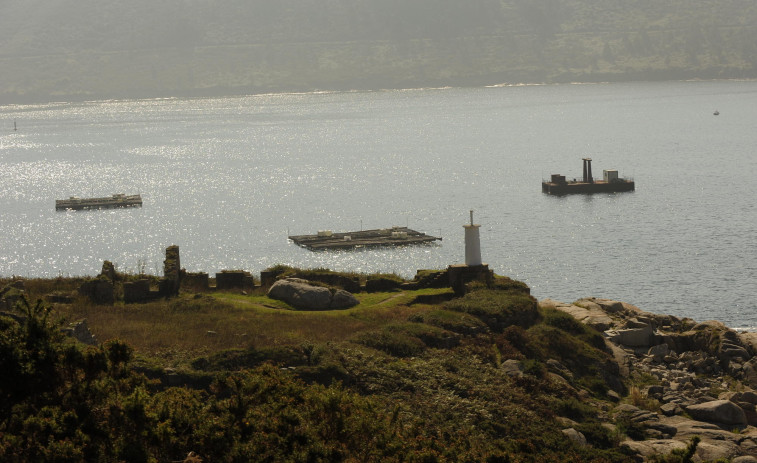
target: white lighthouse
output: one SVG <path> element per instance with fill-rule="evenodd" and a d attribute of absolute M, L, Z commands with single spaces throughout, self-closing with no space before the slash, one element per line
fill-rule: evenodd
<path fill-rule="evenodd" d="M 464 225 L 465 233 L 465 264 L 468 266 L 478 266 L 482 265 L 480 245 L 480 238 L 479 231 L 480 225 L 473 223 L 473 210 L 470 210 L 470 224 Z"/>

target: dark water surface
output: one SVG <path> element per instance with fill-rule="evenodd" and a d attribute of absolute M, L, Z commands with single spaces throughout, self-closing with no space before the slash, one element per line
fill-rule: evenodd
<path fill-rule="evenodd" d="M 103 260 L 113 260 L 121 271 L 161 273 L 165 246 L 179 244 L 183 267 L 190 271 L 248 270 L 255 273 L 276 263 L 366 272 L 394 272 L 409 278 L 420 268 L 441 268 L 464 261 L 463 228 L 471 208 L 481 226 L 482 258 L 497 272 L 529 283 L 535 296 L 570 301 L 589 295 L 624 300 L 648 311 L 722 321 L 736 328 L 757 328 L 757 211 L 755 207 L 757 180 L 757 82 L 722 81 L 436 89 L 359 93 L 284 94 L 214 99 L 123 101 L 0 107 L 0 275 L 38 277 L 98 274 Z M 309 252 L 288 242 L 287 234 L 307 234 L 326 229 L 342 231 L 404 225 L 445 238 L 433 246 L 339 252 Z M 637 180 L 634 193 L 555 197 L 541 194 L 540 181 L 554 172 L 580 178 L 582 157 L 592 157 L 595 178 L 608 168 Z M 54 212 L 54 200 L 72 196 L 105 196 L 118 193 L 142 193 L 145 205 L 140 209 Z"/>

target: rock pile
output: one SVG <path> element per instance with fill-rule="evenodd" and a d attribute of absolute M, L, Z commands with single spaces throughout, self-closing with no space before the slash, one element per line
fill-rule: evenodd
<path fill-rule="evenodd" d="M 639 434 L 621 444 L 633 450 L 642 461 L 654 455 L 665 454 L 676 448 L 685 448 L 694 436 L 700 437 L 694 462 L 724 459 L 740 463 L 757 462 L 757 359 L 757 333 L 739 333 L 716 321 L 697 323 L 693 320 L 645 312 L 630 304 L 606 299 L 586 298 L 570 304 L 547 299 L 540 302 L 541 306 L 560 310 L 603 333 L 623 375 L 646 379 L 644 387 L 630 390 L 636 400 L 625 400 L 608 412 L 609 422 L 616 423 L 622 421 L 638 430 Z"/>
<path fill-rule="evenodd" d="M 306 280 L 295 278 L 287 278 L 278 281 L 272 285 L 267 294 L 271 298 L 283 301 L 296 308 L 306 310 L 314 310 L 345 309 L 357 305 L 359 302 L 354 295 L 344 290 L 338 289 L 332 289 L 321 286 L 313 285 Z"/>

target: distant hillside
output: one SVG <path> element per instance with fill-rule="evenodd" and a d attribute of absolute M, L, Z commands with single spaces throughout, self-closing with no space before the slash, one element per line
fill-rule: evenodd
<path fill-rule="evenodd" d="M 113 0 L 13 0 L 5 2 L 0 20 L 0 103 L 108 98 L 216 95 L 324 89 L 367 89 L 436 86 L 461 86 L 505 83 L 704 78 L 757 78 L 757 3 L 750 0 L 606 0 L 600 3 L 587 0 L 420 0 L 306 0 L 248 1 L 169 0 L 120 2 Z"/>

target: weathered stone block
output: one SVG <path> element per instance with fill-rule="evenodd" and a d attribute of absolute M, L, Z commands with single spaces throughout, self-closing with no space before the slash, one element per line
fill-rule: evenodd
<path fill-rule="evenodd" d="M 219 273 L 216 273 L 216 289 L 220 290 L 237 289 L 250 288 L 254 286 L 252 277 L 248 272 L 240 271 L 225 270 Z"/>
<path fill-rule="evenodd" d="M 358 304 L 357 299 L 349 292 L 342 290 L 336 290 L 333 294 L 329 288 L 311 285 L 305 280 L 293 278 L 286 279 L 277 281 L 268 291 L 268 296 L 274 299 L 281 300 L 298 309 L 311 310 L 342 309 L 354 306 Z"/>
<path fill-rule="evenodd" d="M 402 283 L 398 280 L 384 277 L 374 277 L 366 280 L 365 288 L 366 292 L 384 292 L 393 291 L 399 288 Z"/>
<path fill-rule="evenodd" d="M 114 290 L 114 285 L 107 277 L 101 276 L 98 278 L 86 281 L 80 286 L 79 291 L 80 294 L 90 299 L 93 303 L 101 305 L 113 305 L 115 301 Z"/>
<path fill-rule="evenodd" d="M 690 414 L 694 419 L 712 423 L 728 425 L 747 425 L 747 419 L 744 410 L 736 404 L 728 400 L 716 400 L 686 407 L 686 412 Z"/>
<path fill-rule="evenodd" d="M 188 272 L 183 274 L 182 281 L 182 287 L 189 288 L 195 290 L 205 291 L 209 289 L 209 277 L 208 273 L 204 272 L 192 273 Z"/>
<path fill-rule="evenodd" d="M 124 302 L 129 303 L 147 302 L 150 298 L 150 279 L 141 279 L 139 280 L 130 282 L 126 282 L 123 284 L 124 298 Z"/>
<path fill-rule="evenodd" d="M 166 257 L 164 261 L 164 277 L 160 283 L 160 291 L 162 296 L 167 297 L 177 296 L 179 292 L 181 280 L 179 246 L 173 245 L 166 248 Z"/>

